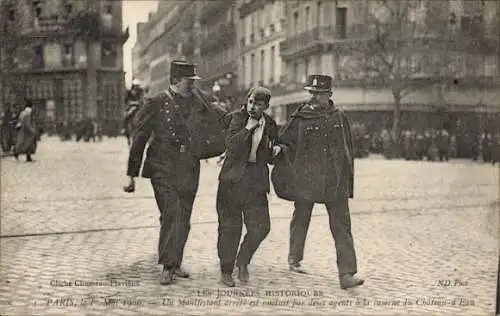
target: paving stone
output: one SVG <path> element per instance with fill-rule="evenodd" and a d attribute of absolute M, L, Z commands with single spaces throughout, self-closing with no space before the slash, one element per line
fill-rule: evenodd
<path fill-rule="evenodd" d="M 138 191 L 133 195 L 122 193 L 127 149 L 122 139 L 96 143 L 61 143 L 52 139 L 44 139 L 37 154 L 38 161 L 30 166 L 6 157 L 2 161 L 2 195 L 2 235 L 26 235 L 25 237 L 1 238 L 0 275 L 0 314 L 5 315 L 266 315 L 270 314 L 289 315 L 484 315 L 493 313 L 498 262 L 498 178 L 498 168 L 466 161 L 453 161 L 448 163 L 412 162 L 394 160 L 366 159 L 356 161 L 356 198 L 350 202 L 354 238 L 360 275 L 367 281 L 362 287 L 346 291 L 339 290 L 334 242 L 328 227 L 326 209 L 320 205 L 315 206 L 308 236 L 303 265 L 310 273 L 306 275 L 289 274 L 287 266 L 289 222 L 294 206 L 270 193 L 271 232 L 255 255 L 250 267 L 251 281 L 247 286 L 235 288 L 253 290 L 254 296 L 227 296 L 227 288 L 220 286 L 216 245 L 217 219 L 215 208 L 216 179 L 220 169 L 213 163 L 203 164 L 199 191 L 192 217 L 192 228 L 185 252 L 185 267 L 192 273 L 192 280 L 181 280 L 168 288 L 158 284 L 160 268 L 157 264 L 158 213 L 147 179 L 138 180 Z M 302 290 L 306 296 L 275 296 L 279 290 Z M 209 301 L 217 300 L 217 293 L 222 295 L 220 305 L 208 306 Z M 119 306 L 110 303 L 110 296 L 121 299 Z M 111 279 L 127 283 L 131 286 L 111 284 Z M 440 286 L 439 280 L 450 280 L 451 286 Z M 67 304 L 69 298 L 77 306 L 56 306 Z M 90 286 L 76 286 L 83 282 L 95 282 Z M 182 298 L 190 298 L 182 307 L 179 302 Z M 455 285 L 457 279 L 464 284 Z M 313 296 L 314 290 L 321 296 Z"/>

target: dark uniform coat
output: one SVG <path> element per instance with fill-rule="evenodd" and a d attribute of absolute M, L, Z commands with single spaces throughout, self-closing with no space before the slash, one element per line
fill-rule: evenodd
<path fill-rule="evenodd" d="M 190 140 L 189 131 L 186 122 L 190 113 L 190 107 L 180 105 L 170 99 L 164 92 L 148 100 L 146 104 L 140 108 L 135 117 L 134 141 L 131 146 L 128 163 L 127 176 L 138 177 L 143 159 L 143 153 L 147 143 L 151 138 L 142 172 L 142 177 L 151 178 L 157 172 L 170 181 L 176 180 L 176 187 L 181 190 L 196 191 L 199 179 L 198 174 L 192 170 L 198 160 L 187 153 L 181 153 L 181 145 L 189 146 Z M 196 101 L 193 96 L 193 106 L 196 106 Z"/>
<path fill-rule="evenodd" d="M 319 203 L 324 203 L 344 197 L 353 197 L 354 181 L 354 170 L 353 145 L 350 124 L 345 114 L 332 106 L 319 110 L 307 103 L 293 114 L 288 124 L 284 126 L 280 134 L 279 141 L 289 152 L 290 159 L 292 163 L 296 178 L 295 185 L 296 200 L 302 200 Z"/>

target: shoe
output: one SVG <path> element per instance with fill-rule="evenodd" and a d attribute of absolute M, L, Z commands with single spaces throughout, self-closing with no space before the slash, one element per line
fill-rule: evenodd
<path fill-rule="evenodd" d="M 35 160 L 31 158 L 30 158 L 25 161 L 27 162 L 35 162 Z"/>
<path fill-rule="evenodd" d="M 190 274 L 185 270 L 180 267 L 176 268 L 175 268 L 173 272 L 175 275 L 181 278 L 189 278 L 190 276 Z"/>
<path fill-rule="evenodd" d="M 346 274 L 340 277 L 340 288 L 345 290 L 351 288 L 362 285 L 364 282 L 364 280 L 356 277 L 350 274 Z"/>
<path fill-rule="evenodd" d="M 249 275 L 248 266 L 246 265 L 242 266 L 241 265 L 238 269 L 238 279 L 243 283 L 248 283 L 249 279 Z"/>
<path fill-rule="evenodd" d="M 220 282 L 225 285 L 229 287 L 234 287 L 235 285 L 235 283 L 233 278 L 231 274 L 227 273 L 222 273 L 221 276 Z"/>
<path fill-rule="evenodd" d="M 290 271 L 297 273 L 303 274 L 307 274 L 307 272 L 301 268 L 301 264 L 299 263 L 290 263 L 289 266 Z"/>
<path fill-rule="evenodd" d="M 18 162 L 19 158 L 18 154 L 14 154 L 15 159 L 16 159 Z"/>
<path fill-rule="evenodd" d="M 164 269 L 161 274 L 160 279 L 160 284 L 163 285 L 169 285 L 173 283 L 175 283 L 175 275 L 173 271 L 174 270 L 170 270 Z"/>

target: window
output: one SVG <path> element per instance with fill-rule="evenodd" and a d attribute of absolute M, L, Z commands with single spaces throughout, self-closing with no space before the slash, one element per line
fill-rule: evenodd
<path fill-rule="evenodd" d="M 113 7 L 111 3 L 106 3 L 104 6 L 104 13 L 107 14 L 112 14 L 113 12 Z"/>
<path fill-rule="evenodd" d="M 274 24 L 270 24 L 269 27 L 270 34 L 273 34 L 275 31 L 275 25 Z"/>
<path fill-rule="evenodd" d="M 496 77 L 498 74 L 498 56 L 494 55 L 489 55 L 485 57 L 484 64 L 484 75 L 487 77 Z"/>
<path fill-rule="evenodd" d="M 347 34 L 346 35 L 347 17 L 347 8 L 337 8 L 336 11 L 336 25 L 338 38 L 343 39 L 345 39 Z"/>
<path fill-rule="evenodd" d="M 250 43 L 254 43 L 255 39 L 254 33 L 250 34 Z"/>
<path fill-rule="evenodd" d="M 117 54 L 115 46 L 111 43 L 107 42 L 103 42 L 101 45 L 101 63 L 103 67 L 116 67 L 116 62 Z"/>
<path fill-rule="evenodd" d="M 72 14 L 73 8 L 72 4 L 70 3 L 66 3 L 64 7 L 65 13 L 69 15 L 70 14 Z"/>
<path fill-rule="evenodd" d="M 265 32 L 263 28 L 261 28 L 260 31 L 260 37 L 261 39 L 265 37 Z"/>
<path fill-rule="evenodd" d="M 321 12 L 322 8 L 322 4 L 321 2 L 317 2 L 317 6 L 316 21 L 317 27 L 319 27 L 321 26 L 322 18 L 321 20 L 322 10 Z"/>
<path fill-rule="evenodd" d="M 264 79 L 265 69 L 265 51 L 262 49 L 260 53 L 260 80 L 262 81 L 266 80 Z"/>
<path fill-rule="evenodd" d="M 245 38 L 242 38 L 240 41 L 241 48 L 242 47 L 246 46 L 245 45 Z"/>
<path fill-rule="evenodd" d="M 253 52 L 251 55 L 251 63 L 250 68 L 251 66 L 250 73 L 250 79 L 251 83 L 255 82 L 255 55 Z"/>
<path fill-rule="evenodd" d="M 36 18 L 40 18 L 41 17 L 43 12 L 42 11 L 42 5 L 41 1 L 34 1 L 32 2 L 34 15 Z"/>
<path fill-rule="evenodd" d="M 8 17 L 9 21 L 14 21 L 15 19 L 15 10 L 13 8 L 9 8 L 8 13 Z"/>
<path fill-rule="evenodd" d="M 246 64 L 245 56 L 242 56 L 241 59 L 241 78 L 243 78 L 243 84 L 245 84 L 246 66 L 245 62 Z M 241 82 L 240 83 L 241 85 Z"/>
<path fill-rule="evenodd" d="M 63 66 L 68 67 L 68 66 L 72 66 L 74 61 L 73 54 L 73 45 L 71 44 L 64 44 L 62 48 L 63 48 L 62 61 Z"/>
<path fill-rule="evenodd" d="M 309 30 L 310 26 L 309 19 L 310 19 L 309 15 L 310 13 L 310 9 L 311 8 L 307 7 L 305 9 L 305 30 Z"/>
<path fill-rule="evenodd" d="M 293 68 L 293 82 L 298 82 L 300 81 L 298 77 L 299 76 L 298 71 L 298 63 L 294 63 Z"/>
<path fill-rule="evenodd" d="M 294 12 L 294 20 L 293 29 L 293 33 L 297 34 L 299 31 L 299 14 L 298 12 Z"/>
<path fill-rule="evenodd" d="M 275 67 L 276 67 L 275 63 L 276 55 L 275 50 L 275 46 L 272 46 L 270 50 L 270 72 L 271 70 L 270 82 L 272 83 L 274 82 L 275 72 Z"/>
<path fill-rule="evenodd" d="M 44 61 L 43 46 L 41 45 L 35 45 L 33 48 L 33 58 L 32 67 L 35 68 L 44 68 Z"/>
<path fill-rule="evenodd" d="M 309 69 L 310 65 L 310 61 L 308 57 L 306 57 L 305 60 L 305 75 L 307 76 L 309 74 L 310 68 Z"/>

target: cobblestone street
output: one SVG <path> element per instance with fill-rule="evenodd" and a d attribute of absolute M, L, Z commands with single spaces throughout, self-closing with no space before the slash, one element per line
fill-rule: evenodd
<path fill-rule="evenodd" d="M 498 260 L 499 217 L 498 204 L 499 168 L 495 166 L 459 160 L 446 163 L 387 160 L 378 157 L 356 160 L 355 198 L 349 202 L 360 276 L 366 280 L 362 287 L 346 291 L 339 290 L 334 243 L 328 227 L 326 211 L 322 205 L 315 207 L 307 241 L 303 264 L 310 274 L 290 274 L 287 267 L 288 231 L 293 205 L 270 195 L 271 231 L 256 254 L 250 267 L 251 279 L 247 287 L 235 287 L 232 294 L 218 284 L 219 274 L 216 246 L 217 228 L 215 197 L 219 169 L 214 160 L 202 164 L 201 182 L 192 217 L 192 227 L 184 258 L 185 266 L 192 276 L 191 280 L 181 280 L 169 287 L 159 286 L 160 267 L 157 263 L 158 213 L 149 180 L 139 178 L 135 194 L 124 194 L 127 147 L 124 139 L 106 139 L 101 143 L 60 142 L 54 138 L 43 138 L 39 145 L 35 163 L 16 162 L 12 157 L 2 158 L 0 315 L 191 315 L 206 314 L 261 315 L 275 314 L 286 315 L 320 314 L 329 315 L 394 315 L 398 314 L 433 315 L 490 315 L 494 314 Z"/>

